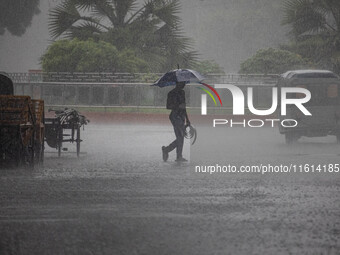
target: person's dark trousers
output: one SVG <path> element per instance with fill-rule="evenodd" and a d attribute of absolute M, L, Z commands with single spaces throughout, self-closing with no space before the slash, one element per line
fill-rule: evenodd
<path fill-rule="evenodd" d="M 170 145 L 166 147 L 166 150 L 169 152 L 175 149 L 176 147 L 177 159 L 182 158 L 182 154 L 184 142 L 185 124 L 185 118 L 172 112 L 169 117 L 170 120 L 174 128 L 174 131 L 176 136 L 176 140 L 173 141 Z"/>

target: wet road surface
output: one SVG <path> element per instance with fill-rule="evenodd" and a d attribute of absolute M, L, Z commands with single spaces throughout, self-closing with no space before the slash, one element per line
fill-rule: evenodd
<path fill-rule="evenodd" d="M 277 131 L 269 128 L 253 130 L 247 129 L 215 130 L 224 134 L 217 140 L 205 135 L 210 130 L 198 129 L 200 133 L 197 143 L 190 149 L 186 140 L 185 157 L 191 157 L 191 163 L 175 164 L 173 153 L 167 163 L 161 161 L 160 147 L 169 143 L 174 137 L 170 126 L 158 126 L 90 125 L 84 130 L 81 157 L 77 160 L 74 145 L 59 158 L 54 150 L 48 149 L 43 167 L 32 170 L 22 169 L 2 169 L 0 173 L 0 254 L 340 254 L 340 173 L 314 174 L 259 174 L 249 173 L 209 174 L 195 173 L 195 166 L 208 162 L 230 163 L 234 165 L 268 163 L 277 164 L 304 163 L 340 163 L 340 146 L 336 144 L 334 137 L 312 139 L 304 138 L 294 147 L 286 146 Z"/>

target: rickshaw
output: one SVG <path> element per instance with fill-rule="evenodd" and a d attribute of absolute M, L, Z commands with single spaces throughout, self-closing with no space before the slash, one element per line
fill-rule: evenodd
<path fill-rule="evenodd" d="M 5 74 L 0 74 L 0 165 L 8 165 L 29 166 L 33 167 L 35 163 L 40 163 L 43 161 L 44 153 L 44 101 L 40 100 L 33 100 L 28 96 L 19 96 L 13 95 L 13 84 L 10 78 Z"/>
<path fill-rule="evenodd" d="M 280 115 L 280 120 L 287 119 L 291 119 L 296 120 L 297 124 L 295 127 L 284 127 L 279 124 L 279 129 L 280 133 L 285 135 L 285 140 L 287 144 L 295 143 L 301 136 L 312 137 L 320 137 L 330 135 L 336 136 L 337 142 L 340 143 L 340 81 L 339 76 L 328 70 L 292 70 L 281 75 L 278 81 L 277 86 L 279 89 L 283 87 L 297 87 L 304 88 L 310 91 L 311 95 L 310 101 L 304 104 L 305 108 L 313 115 L 309 116 L 304 115 L 298 108 L 293 105 L 287 105 L 287 115 L 285 116 Z M 305 96 L 299 93 L 291 94 L 289 98 L 297 98 Z"/>

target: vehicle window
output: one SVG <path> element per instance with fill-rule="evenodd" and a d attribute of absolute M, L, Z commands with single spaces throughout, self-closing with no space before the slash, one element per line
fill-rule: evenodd
<path fill-rule="evenodd" d="M 305 96 L 305 94 L 301 93 L 296 93 L 296 98 L 304 98 Z M 305 85 L 299 85 L 295 87 L 301 88 L 303 88 L 307 89 L 307 86 Z"/>
<path fill-rule="evenodd" d="M 337 78 L 337 76 L 333 73 L 319 73 L 315 72 L 317 73 L 309 73 L 293 74 L 294 78 Z"/>
<path fill-rule="evenodd" d="M 335 105 L 340 105 L 339 89 L 338 85 L 331 85 L 327 86 L 323 85 L 309 85 L 306 87 L 311 93 L 311 100 L 305 105 L 314 106 L 320 106 Z M 298 94 L 297 97 L 298 99 Z"/>

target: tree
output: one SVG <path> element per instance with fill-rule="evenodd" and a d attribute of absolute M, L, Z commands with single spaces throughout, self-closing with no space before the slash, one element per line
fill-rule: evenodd
<path fill-rule="evenodd" d="M 50 32 L 54 39 L 59 37 L 72 38 L 77 38 L 81 40 L 86 40 L 91 38 L 97 41 L 102 40 L 112 44 L 119 50 L 132 49 L 138 56 L 148 63 L 151 70 L 155 72 L 168 70 L 178 65 L 189 67 L 193 64 L 197 56 L 196 52 L 191 49 L 191 43 L 188 37 L 183 36 L 180 26 L 180 20 L 177 15 L 180 9 L 180 5 L 179 0 L 148 0 L 138 9 L 138 0 L 64 0 L 61 4 L 51 11 L 50 16 Z"/>
<path fill-rule="evenodd" d="M 311 64 L 309 63 L 300 56 L 294 53 L 284 50 L 269 48 L 267 49 L 262 49 L 257 51 L 255 55 L 243 62 L 241 65 L 240 73 L 249 73 L 253 74 L 257 73 L 266 74 L 278 74 L 283 73 L 289 70 L 309 67 Z"/>
<path fill-rule="evenodd" d="M 218 74 L 224 74 L 224 71 L 222 67 L 213 60 L 202 60 L 204 61 L 199 61 L 195 64 L 193 68 L 199 72 L 203 74 L 213 73 Z"/>
<path fill-rule="evenodd" d="M 290 34 L 293 40 L 293 42 L 289 45 L 285 46 L 285 48 L 300 53 L 303 57 L 308 58 L 317 63 L 319 67 L 333 69 L 334 72 L 340 73 L 340 1 L 336 0 L 320 0 L 316 1 L 310 0 L 290 0 L 285 1 L 284 10 L 284 18 L 282 22 L 283 25 L 288 25 L 291 27 Z"/>
<path fill-rule="evenodd" d="M 91 39 L 84 41 L 77 39 L 71 40 L 61 40 L 57 41 L 49 47 L 46 53 L 42 56 L 41 61 L 44 72 L 104 72 L 121 71 L 134 73 L 135 72 L 147 72 L 147 63 L 135 56 L 133 51 L 127 50 L 118 51 L 115 46 L 103 41 L 96 42 Z"/>
<path fill-rule="evenodd" d="M 5 33 L 6 29 L 12 34 L 18 36 L 22 36 L 25 32 L 27 27 L 31 25 L 31 23 L 33 16 L 40 13 L 38 6 L 39 4 L 39 0 L 0 0 L 0 35 Z"/>

